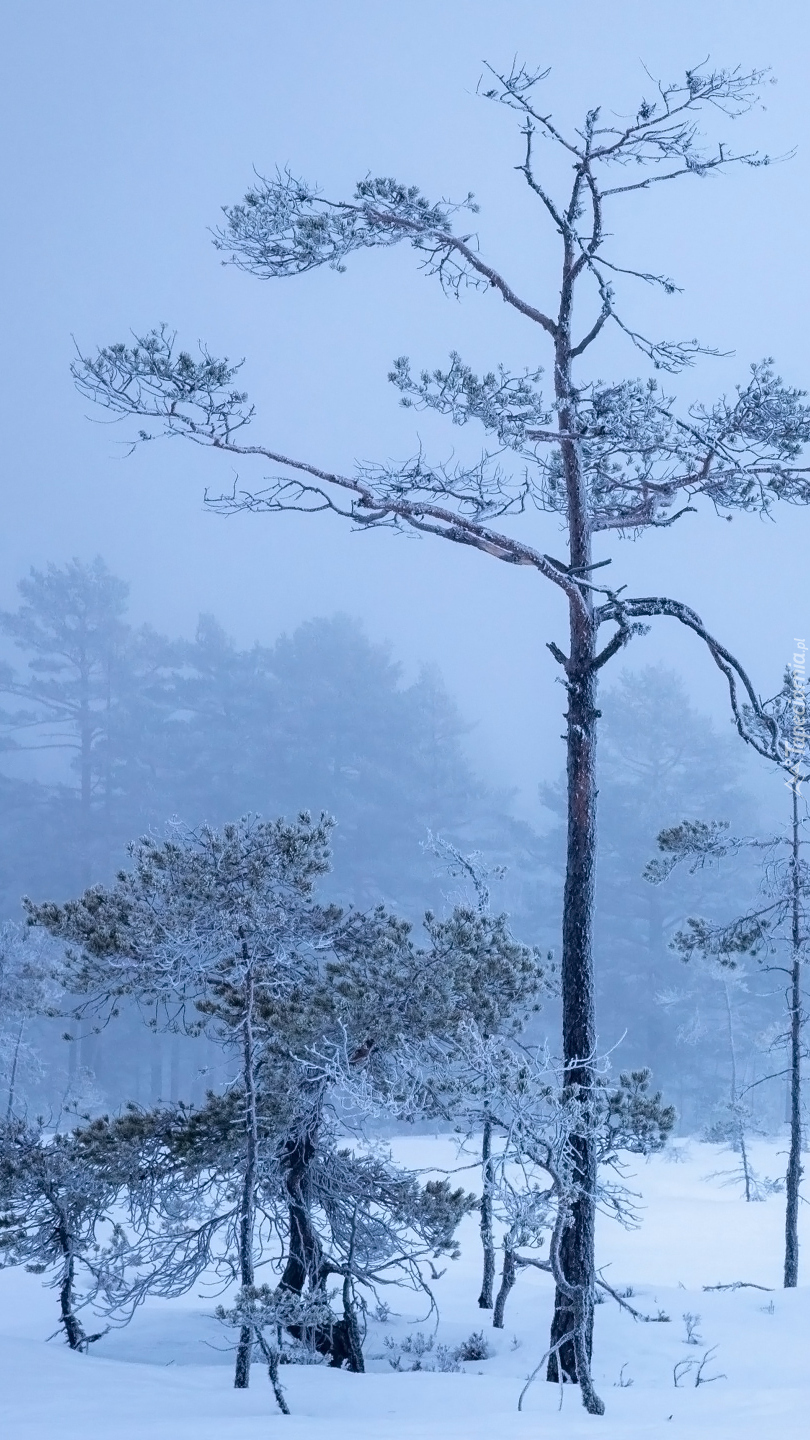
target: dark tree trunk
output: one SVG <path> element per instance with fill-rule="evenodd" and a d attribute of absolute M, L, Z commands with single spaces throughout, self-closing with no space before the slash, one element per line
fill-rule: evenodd
<path fill-rule="evenodd" d="M 71 1235 L 66 1216 L 62 1211 L 57 1224 L 58 1242 L 64 1258 L 62 1276 L 59 1288 L 60 1313 L 61 1321 L 69 1347 L 74 1350 L 81 1351 L 85 1349 L 87 1344 L 87 1337 L 79 1320 L 74 1311 L 74 1294 L 75 1262 L 73 1252 Z"/>
<path fill-rule="evenodd" d="M 71 1255 L 66 1261 L 59 1292 L 61 1321 L 70 1349 L 81 1351 L 84 1347 L 85 1337 L 83 1328 L 74 1313 L 73 1308 L 73 1295 L 74 1263 Z"/>
<path fill-rule="evenodd" d="M 595 782 L 595 745 L 597 741 L 597 635 L 589 589 L 583 587 L 577 599 L 570 598 L 571 652 L 566 663 L 566 775 L 568 779 L 568 833 L 566 839 L 564 908 L 562 912 L 562 1056 L 565 1066 L 565 1089 L 586 1100 L 591 1084 L 596 1039 L 594 991 L 594 886 L 597 857 L 597 786 Z M 594 1324 L 594 1234 L 597 1157 L 594 1140 L 583 1134 L 574 1140 L 574 1183 L 578 1191 L 559 1254 L 566 1282 L 577 1288 L 580 1300 L 576 1317 L 570 1298 L 556 1286 L 550 1345 L 554 1346 L 578 1325 L 582 1342 L 567 1341 L 549 1356 L 547 1380 L 582 1380 L 582 1400 L 588 1405 L 589 1376 L 579 1377 L 578 1355 L 590 1359 Z M 569 229 L 565 230 L 561 293 L 555 340 L 555 388 L 567 503 L 569 571 L 587 581 L 592 562 L 591 513 L 579 432 L 577 392 L 572 376 L 571 326 L 575 283 L 584 263 Z"/>
<path fill-rule="evenodd" d="M 593 1083 L 593 1062 L 596 1040 L 592 938 L 596 845 L 595 747 L 597 711 L 595 705 L 596 682 L 591 635 L 577 636 L 570 661 L 568 724 L 568 825 L 561 975 L 563 1018 L 563 1049 L 566 1088 L 585 1101 Z M 590 1359 L 592 1345 L 593 1317 L 595 1194 L 597 1174 L 595 1140 L 584 1135 L 573 1138 L 577 1194 L 571 1209 L 571 1219 L 561 1242 L 560 1256 L 563 1272 L 570 1285 L 582 1288 L 584 1295 L 584 1347 Z M 550 1381 L 566 1380 L 578 1381 L 577 1347 L 571 1339 L 549 1357 L 547 1377 Z M 557 1287 L 551 1335 L 552 1347 L 575 1328 L 576 1319 L 571 1300 Z"/>
<path fill-rule="evenodd" d="M 793 792 L 792 840 L 792 960 L 790 994 L 790 1145 L 786 1181 L 786 1202 L 784 1284 L 785 1288 L 794 1288 L 798 1285 L 799 1241 L 798 1233 L 799 1191 L 802 1174 L 801 1153 L 802 1134 L 801 1113 L 801 1050 L 802 1028 L 801 982 L 802 944 L 801 919 L 801 886 L 798 799 L 797 788 L 794 783 Z"/>
<path fill-rule="evenodd" d="M 317 1285 L 321 1270 L 322 1254 L 320 1243 L 312 1225 L 310 1171 L 317 1151 L 314 1128 L 310 1123 L 288 1141 L 284 1156 L 285 1185 L 288 1201 L 289 1236 L 288 1241 L 288 1258 L 280 1280 L 281 1285 L 299 1294 L 303 1291 L 306 1284 Z"/>
<path fill-rule="evenodd" d="M 563 914 L 561 972 L 563 1057 L 566 1089 L 584 1101 L 592 1087 L 596 1036 L 593 957 L 593 917 L 596 853 L 596 799 L 595 764 L 597 708 L 596 630 L 589 590 L 584 587 L 578 602 L 570 600 L 570 653 L 566 667 L 568 703 L 566 740 L 567 760 L 567 848 Z M 590 1363 L 593 1328 L 595 1197 L 597 1163 L 595 1140 L 583 1134 L 574 1138 L 574 1182 L 577 1192 L 560 1249 L 562 1272 L 569 1285 L 576 1287 L 580 1298 L 575 1315 L 571 1299 L 557 1285 L 550 1343 L 555 1347 L 571 1330 L 579 1329 L 579 1339 L 568 1341 L 549 1356 L 547 1380 L 583 1381 L 583 1400 L 589 1409 L 590 1376 L 580 1374 L 582 1356 Z M 567 436 L 575 436 L 580 427 L 571 368 L 571 319 L 574 283 L 579 259 L 569 235 L 565 237 L 564 271 L 555 352 L 555 387 L 560 431 Z M 566 484 L 570 570 L 587 579 L 592 563 L 590 508 L 580 443 L 566 437 L 560 446 Z"/>
<path fill-rule="evenodd" d="M 362 1347 L 362 1339 L 354 1299 L 351 1275 L 345 1275 L 342 1292 L 344 1316 L 339 1325 L 343 1332 L 342 1343 L 345 1350 L 348 1369 L 355 1373 L 364 1373 L 365 1368 Z"/>
<path fill-rule="evenodd" d="M 361 1338 L 355 1312 L 353 1308 L 343 1318 L 333 1324 L 330 1331 L 321 1329 L 315 1333 L 315 1345 L 319 1352 L 330 1357 L 329 1364 L 331 1368 L 341 1368 L 345 1365 L 348 1370 L 354 1373 L 364 1373 L 364 1361 Z"/>
<path fill-rule="evenodd" d="M 317 1152 L 318 1119 L 316 1114 L 288 1140 L 283 1157 L 289 1223 L 288 1258 L 278 1284 L 301 1295 L 307 1283 L 313 1289 L 323 1288 L 329 1273 L 329 1267 L 325 1266 L 322 1248 L 312 1221 L 311 1208 L 311 1171 Z M 351 1296 L 351 1279 L 348 1275 L 343 1282 L 344 1316 L 329 1327 L 319 1326 L 307 1331 L 296 1325 L 288 1327 L 296 1339 L 308 1339 L 318 1353 L 329 1357 L 330 1367 L 340 1368 L 345 1364 L 349 1370 L 361 1373 L 364 1369 L 361 1340 Z"/>
<path fill-rule="evenodd" d="M 482 1191 L 480 1213 L 480 1230 L 483 1253 L 483 1273 L 481 1290 L 478 1300 L 479 1307 L 483 1309 L 491 1309 L 493 1305 L 493 1295 L 495 1271 L 495 1250 L 493 1230 L 493 1207 L 492 1202 L 493 1178 L 492 1149 L 492 1121 L 487 1117 L 484 1122 L 482 1145 Z"/>
<path fill-rule="evenodd" d="M 493 1328 L 503 1328 L 506 1302 L 517 1278 L 517 1268 L 514 1251 L 510 1247 L 505 1245 L 501 1281 L 494 1307 L 493 1322 Z"/>
<path fill-rule="evenodd" d="M 245 1091 L 246 1123 L 246 1160 L 240 1202 L 239 1229 L 239 1253 L 240 1279 L 243 1290 L 252 1287 L 254 1283 L 253 1245 L 254 1241 L 255 1200 L 258 1159 L 258 1126 L 255 1083 L 255 1063 L 253 1025 L 254 984 L 253 975 L 249 971 L 246 983 L 245 1014 L 243 1024 L 243 1080 Z M 252 1326 L 246 1325 L 241 1327 L 236 1356 L 234 1388 L 248 1388 L 253 1340 Z"/>

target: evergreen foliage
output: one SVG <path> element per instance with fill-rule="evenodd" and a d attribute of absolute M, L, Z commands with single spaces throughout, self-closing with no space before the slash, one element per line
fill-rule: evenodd
<path fill-rule="evenodd" d="M 127 1239 L 116 1217 L 116 1203 L 122 1184 L 120 1151 L 114 1153 L 115 1166 L 100 1168 L 77 1135 L 47 1135 L 39 1126 L 13 1119 L 0 1126 L 0 1257 L 3 1264 L 24 1264 L 31 1273 L 49 1274 L 49 1284 L 58 1291 L 60 1326 L 71 1349 L 84 1350 L 105 1332 L 86 1333 L 80 1312 L 95 1302 L 114 1305 L 122 1261 L 126 1255 Z"/>
<path fill-rule="evenodd" d="M 170 1294 L 208 1264 L 228 1265 L 240 1284 L 244 1306 L 252 1307 L 257 1271 L 277 1236 L 284 1236 L 280 1285 L 291 1293 L 321 1295 L 331 1273 L 344 1276 L 343 1316 L 315 1329 L 314 1344 L 334 1364 L 362 1368 L 355 1286 L 374 1287 L 382 1271 L 397 1270 L 422 1285 L 419 1258 L 453 1249 L 453 1230 L 471 1202 L 441 1181 L 421 1187 L 386 1161 L 341 1149 L 336 1135 L 344 1079 L 359 1070 L 373 1081 L 397 1045 L 452 1037 L 469 1023 L 493 1029 L 514 1026 L 518 1007 L 537 1002 L 546 982 L 541 956 L 512 938 L 505 918 L 458 907 L 444 920 L 425 915 L 426 945 L 418 946 L 408 923 L 379 906 L 365 913 L 317 901 L 313 887 L 327 872 L 332 820 L 302 814 L 293 822 L 247 818 L 219 829 L 177 830 L 164 842 L 145 838 L 131 847 L 132 864 L 108 887 L 97 885 L 66 904 L 27 902 L 29 920 L 67 944 L 67 987 L 79 996 L 78 1013 L 113 1016 L 122 997 L 132 997 L 158 1026 L 209 1036 L 231 1060 L 226 1094 L 212 1095 L 204 1109 L 184 1113 L 171 1147 L 200 1155 L 213 1180 L 207 1191 L 194 1170 L 191 1205 L 199 1217 L 191 1239 L 173 1240 L 174 1194 L 160 1204 L 160 1253 L 151 1287 Z M 246 1386 L 260 1326 L 244 1311 L 236 1357 L 236 1385 Z"/>

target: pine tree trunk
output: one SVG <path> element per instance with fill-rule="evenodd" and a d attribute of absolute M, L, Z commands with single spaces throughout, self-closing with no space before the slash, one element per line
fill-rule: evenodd
<path fill-rule="evenodd" d="M 349 1370 L 355 1373 L 364 1373 L 365 1369 L 360 1328 L 358 1324 L 351 1275 L 347 1274 L 344 1278 L 342 1293 L 344 1315 L 342 1323 L 344 1347 Z"/>
<path fill-rule="evenodd" d="M 59 1288 L 60 1315 L 67 1342 L 71 1349 L 79 1351 L 84 1349 L 87 1338 L 80 1322 L 74 1312 L 74 1293 L 75 1263 L 70 1232 L 65 1214 L 61 1211 L 57 1225 L 57 1234 L 59 1245 L 63 1255 L 63 1264 L 62 1277 Z"/>
<path fill-rule="evenodd" d="M 563 1050 L 566 1089 L 585 1101 L 593 1085 L 593 1062 L 596 1040 L 592 939 L 596 846 L 595 736 L 597 713 L 595 706 L 596 687 L 591 636 L 583 635 L 573 647 L 569 678 L 568 741 L 568 828 L 561 973 L 563 1020 Z M 595 1198 L 597 1162 L 594 1138 L 583 1135 L 572 1138 L 575 1163 L 574 1181 L 579 1191 L 559 1250 L 563 1273 L 570 1284 L 583 1289 L 584 1353 L 591 1356 L 593 1324 Z M 566 1380 L 578 1381 L 577 1347 L 571 1339 L 549 1357 L 547 1377 L 550 1381 Z M 557 1287 L 550 1343 L 555 1345 L 578 1324 L 571 1300 Z"/>
<path fill-rule="evenodd" d="M 790 1001 L 790 1145 L 786 1181 L 786 1202 L 784 1284 L 785 1288 L 795 1288 L 798 1283 L 799 1245 L 798 1231 L 799 1191 L 802 1174 L 801 1155 L 802 1132 L 801 1117 L 801 1050 L 802 1028 L 801 983 L 801 886 L 798 799 L 797 788 L 794 783 L 793 792 L 792 842 L 792 959 Z"/>
<path fill-rule="evenodd" d="M 596 629 L 589 589 L 583 587 L 579 603 L 569 599 L 570 653 L 566 668 L 568 702 L 566 740 L 567 762 L 567 846 L 562 935 L 561 978 L 563 1056 L 566 1090 L 586 1103 L 593 1084 L 593 1063 L 596 1041 L 593 948 L 593 918 L 596 854 L 596 792 L 595 773 L 597 708 Z M 597 1166 L 595 1139 L 585 1134 L 573 1138 L 574 1180 L 577 1192 L 559 1251 L 563 1277 L 580 1295 L 574 1312 L 571 1299 L 557 1285 L 550 1346 L 556 1346 L 568 1332 L 577 1331 L 577 1336 L 550 1354 L 546 1379 L 581 1381 L 583 1404 L 595 1414 L 601 1402 L 593 1394 L 589 1371 L 592 1346 L 595 1279 L 595 1197 Z M 555 383 L 561 456 L 566 486 L 570 571 L 587 578 L 592 562 L 590 506 L 580 442 L 573 438 L 580 431 L 576 391 L 571 372 L 571 325 L 574 280 L 580 260 L 569 233 L 564 236 L 565 255 L 557 336 L 555 342 Z"/>
<path fill-rule="evenodd" d="M 258 1158 L 258 1124 L 255 1081 L 255 1063 L 253 1025 L 254 981 L 252 971 L 248 970 L 245 991 L 245 1011 L 243 1023 L 243 1080 L 245 1095 L 245 1124 L 246 1158 L 240 1201 L 239 1224 L 239 1261 L 241 1286 L 244 1290 L 252 1287 L 255 1279 L 253 1257 L 255 1204 Z M 247 1324 L 241 1328 L 236 1356 L 234 1388 L 248 1388 L 253 1340 L 252 1328 Z"/>
<path fill-rule="evenodd" d="M 505 1244 L 502 1271 L 501 1282 L 495 1304 L 493 1316 L 493 1328 L 503 1329 L 506 1301 L 517 1279 L 517 1267 L 513 1249 Z"/>
<path fill-rule="evenodd" d="M 305 1285 L 317 1283 L 322 1257 L 320 1244 L 313 1227 L 310 1209 L 310 1170 L 316 1154 L 314 1126 L 310 1123 L 288 1141 L 284 1154 L 285 1186 L 288 1199 L 289 1236 L 288 1241 L 288 1258 L 280 1281 L 281 1285 L 299 1294 L 304 1290 Z"/>
<path fill-rule="evenodd" d="M 279 1378 L 279 1356 L 277 1351 L 273 1351 L 259 1331 L 257 1340 L 268 1365 L 268 1373 L 276 1401 L 282 1414 L 289 1415 L 290 1411 Z"/>
<path fill-rule="evenodd" d="M 492 1310 L 495 1269 L 495 1250 L 493 1230 L 493 1207 L 492 1202 L 493 1178 L 492 1149 L 492 1122 L 487 1116 L 484 1122 L 482 1144 L 482 1191 L 480 1213 L 480 1230 L 483 1253 L 483 1269 L 482 1286 L 478 1301 L 479 1308 Z"/>
<path fill-rule="evenodd" d="M 288 1139 L 283 1158 L 285 1187 L 288 1199 L 288 1257 L 278 1284 L 301 1295 L 307 1283 L 313 1289 L 322 1286 L 325 1279 L 322 1248 L 313 1223 L 311 1211 L 311 1171 L 316 1157 L 321 1101 L 317 1100 L 306 1123 Z M 339 1368 L 346 1364 L 349 1370 L 360 1373 L 364 1368 L 359 1332 L 349 1290 L 344 1285 L 344 1316 L 329 1327 L 317 1326 L 305 1333 L 319 1354 L 329 1357 L 330 1367 Z M 288 1328 L 295 1338 L 305 1339 L 303 1327 L 293 1325 Z"/>

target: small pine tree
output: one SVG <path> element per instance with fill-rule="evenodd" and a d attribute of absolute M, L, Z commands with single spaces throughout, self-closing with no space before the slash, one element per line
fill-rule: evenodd
<path fill-rule="evenodd" d="M 80 1312 L 95 1302 L 109 1301 L 117 1287 L 117 1277 L 129 1242 L 116 1216 L 116 1202 L 122 1187 L 122 1175 L 114 1168 L 99 1166 L 76 1134 L 49 1136 L 38 1126 L 12 1119 L 0 1126 L 0 1264 L 9 1265 L 24 1264 L 31 1273 L 50 1275 L 49 1284 L 58 1291 L 60 1326 L 71 1349 L 84 1351 L 105 1332 L 86 1333 Z"/>
<path fill-rule="evenodd" d="M 387 1165 L 381 1170 L 337 1154 L 332 1127 L 344 1074 L 376 1075 L 404 1034 L 414 1040 L 453 1034 L 470 1021 L 495 1030 L 543 980 L 541 957 L 512 938 L 505 918 L 458 906 L 447 918 L 425 915 L 426 946 L 416 945 L 410 925 L 380 907 L 365 913 L 317 903 L 313 885 L 328 869 L 331 820 L 302 814 L 294 823 L 246 818 L 222 829 L 176 830 L 166 842 L 144 839 L 132 848 L 133 866 L 110 887 L 94 887 L 66 905 L 28 903 L 29 919 L 73 946 L 68 983 L 87 1009 L 114 1009 L 121 996 L 133 996 L 156 1024 L 209 1035 L 229 1058 L 233 1077 L 225 1093 L 187 1117 L 185 1144 L 217 1156 L 214 1171 L 238 1198 L 229 1205 L 228 1244 L 243 1292 L 251 1293 L 268 1234 L 286 1233 L 286 1254 L 280 1284 L 292 1293 L 319 1292 L 332 1271 L 369 1285 L 408 1231 L 411 1236 L 402 1252 L 408 1269 L 425 1245 L 445 1247 L 435 1234 L 435 1196 L 413 1189 Z M 334 1363 L 360 1364 L 350 1308 L 317 1341 Z M 247 1386 L 255 1333 L 245 1322 L 236 1352 L 236 1385 Z M 376 1260 L 362 1248 L 378 1227 L 386 1240 Z M 355 1215 L 352 1260 L 347 1257 L 348 1214 Z M 174 1284 L 169 1260 L 161 1262 L 162 1284 Z M 454 1215 L 463 1214 L 462 1197 L 456 1197 Z"/>

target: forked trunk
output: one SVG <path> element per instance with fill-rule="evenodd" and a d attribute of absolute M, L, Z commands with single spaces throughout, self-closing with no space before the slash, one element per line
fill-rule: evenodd
<path fill-rule="evenodd" d="M 289 1233 L 287 1261 L 280 1280 L 281 1286 L 300 1294 L 308 1283 L 311 1287 L 317 1285 L 322 1261 L 321 1246 L 312 1223 L 311 1210 L 311 1168 L 317 1152 L 314 1126 L 309 1123 L 287 1141 L 283 1157 L 285 1190 L 287 1194 Z"/>
<path fill-rule="evenodd" d="M 324 1268 L 322 1248 L 313 1223 L 311 1209 L 311 1173 L 317 1154 L 318 1106 L 296 1134 L 290 1136 L 283 1155 L 284 1181 L 288 1199 L 288 1257 L 279 1285 L 301 1295 L 307 1285 L 314 1291 L 324 1285 L 328 1272 Z M 341 1368 L 344 1364 L 350 1371 L 361 1372 L 364 1368 L 361 1341 L 352 1297 L 351 1278 L 346 1276 L 343 1289 L 344 1317 L 329 1326 L 316 1326 L 310 1329 L 293 1324 L 288 1328 L 294 1337 L 313 1345 L 318 1353 L 329 1357 L 330 1367 Z"/>

